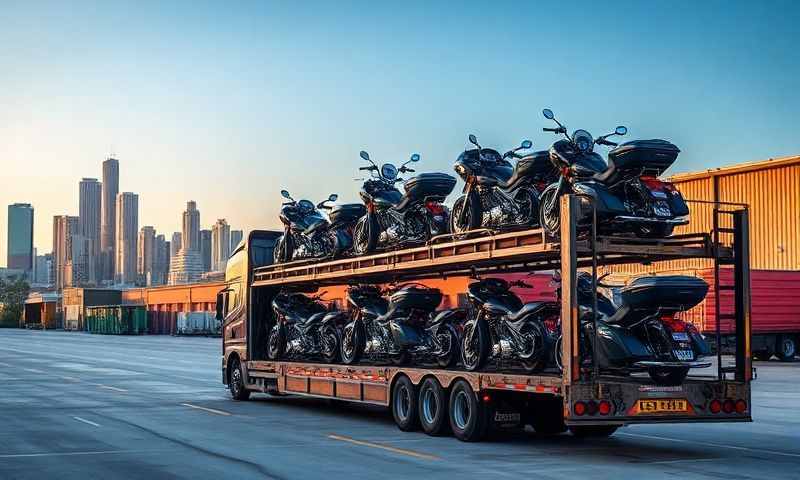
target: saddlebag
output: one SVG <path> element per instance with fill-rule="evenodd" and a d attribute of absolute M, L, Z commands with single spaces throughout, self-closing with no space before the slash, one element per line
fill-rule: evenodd
<path fill-rule="evenodd" d="M 423 173 L 406 181 L 404 185 L 406 193 L 411 200 L 423 201 L 427 199 L 442 202 L 451 193 L 456 183 L 456 179 L 452 176 L 444 173 Z"/>

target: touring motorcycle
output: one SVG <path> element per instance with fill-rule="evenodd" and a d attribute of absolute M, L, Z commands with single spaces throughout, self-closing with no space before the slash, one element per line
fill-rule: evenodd
<path fill-rule="evenodd" d="M 560 173 L 559 180 L 545 189 L 540 198 L 540 224 L 551 236 L 558 236 L 560 227 L 560 196 L 567 193 L 574 193 L 592 198 L 598 219 L 599 233 L 633 233 L 640 237 L 659 238 L 671 235 L 675 226 L 688 224 L 689 209 L 681 194 L 673 184 L 656 178 L 675 162 L 680 150 L 676 146 L 665 140 L 639 140 L 618 144 L 607 139 L 615 135 L 623 136 L 627 133 L 627 127 L 619 126 L 612 133 L 595 138 L 586 130 L 576 130 L 571 136 L 567 135 L 567 130 L 554 116 L 552 110 L 544 109 L 543 115 L 557 124 L 557 128 L 544 128 L 542 130 L 564 135 L 564 139 L 555 142 L 549 150 L 549 158 Z M 594 150 L 595 144 L 615 147 L 608 154 L 607 164 Z"/>
<path fill-rule="evenodd" d="M 467 150 L 460 155 L 453 167 L 465 183 L 463 194 L 454 204 L 451 219 L 451 232 L 460 233 L 481 228 L 496 230 L 506 230 L 523 227 L 536 227 L 539 222 L 539 195 L 546 186 L 556 181 L 558 177 L 546 150 L 526 155 L 520 155 L 518 151 L 530 149 L 532 145 L 531 140 L 524 140 L 521 145 L 501 155 L 496 150 L 481 147 L 474 135 L 469 135 L 469 142 L 477 148 Z M 512 166 L 509 159 L 517 159 L 516 165 Z"/>
<path fill-rule="evenodd" d="M 424 243 L 431 237 L 448 232 L 448 209 L 442 203 L 452 190 L 456 182 L 455 177 L 442 173 L 423 173 L 404 182 L 404 195 L 394 185 L 402 180 L 397 173 L 415 172 L 406 164 L 419 161 L 419 154 L 413 154 L 410 159 L 399 168 L 389 163 L 384 164 L 379 168 L 370 158 L 367 152 L 361 150 L 360 157 L 371 164 L 359 169 L 371 172 L 371 177 L 364 182 L 360 191 L 360 195 L 366 207 L 366 213 L 356 224 L 354 232 L 354 252 L 359 255 L 367 254 L 379 249 L 394 248 L 416 243 Z"/>
<path fill-rule="evenodd" d="M 511 291 L 511 287 L 533 288 L 528 284 L 519 280 L 511 282 L 498 278 L 478 279 L 469 285 L 467 294 L 472 307 L 462 333 L 462 362 L 468 371 L 480 370 L 491 360 L 523 367 L 529 373 L 540 371 L 547 366 L 547 352 L 550 351 L 549 338 L 543 324 L 545 320 L 558 314 L 560 306 L 553 302 L 533 302 L 523 304 L 519 297 Z"/>
<path fill-rule="evenodd" d="M 708 290 L 708 284 L 701 279 L 690 276 L 675 275 L 638 277 L 623 287 L 602 283 L 603 276 L 599 278 L 597 284 L 597 359 L 600 370 L 622 373 L 646 371 L 654 382 L 661 385 L 678 385 L 683 382 L 691 368 L 704 368 L 710 366 L 710 362 L 701 359 L 711 354 L 708 344 L 693 324 L 681 320 L 675 315 L 693 307 L 704 299 Z M 594 325 L 592 283 L 591 273 L 579 272 L 576 285 L 582 334 L 580 353 L 583 363 L 591 365 Z M 553 356 L 556 366 L 561 370 L 561 330 L 559 322 L 550 333 L 558 337 L 554 343 Z"/>
<path fill-rule="evenodd" d="M 348 300 L 355 312 L 351 322 L 343 327 L 341 343 L 341 357 L 344 364 L 353 364 L 366 357 L 373 361 L 389 360 L 392 364 L 401 365 L 413 360 L 422 363 L 434 363 L 441 368 L 454 367 L 459 357 L 459 340 L 456 324 L 464 318 L 463 310 L 454 309 L 435 311 L 442 298 L 440 290 L 411 282 L 385 293 L 377 286 L 366 285 L 348 287 Z M 388 301 L 384 294 L 388 293 Z"/>
<path fill-rule="evenodd" d="M 295 201 L 285 189 L 280 194 L 289 201 L 282 204 L 279 217 L 284 226 L 284 234 L 278 239 L 274 253 L 274 263 L 282 263 L 294 260 L 327 258 L 341 256 L 351 251 L 354 223 L 367 212 L 362 204 L 329 205 L 338 199 L 338 195 L 332 194 L 324 201 L 315 206 L 308 200 Z M 329 219 L 320 210 L 329 210 Z"/>
<path fill-rule="evenodd" d="M 330 311 L 319 300 L 325 292 L 310 297 L 298 292 L 280 292 L 271 302 L 276 321 L 269 334 L 267 354 L 270 359 L 275 360 L 286 358 L 306 360 L 320 358 L 327 363 L 334 363 L 339 359 L 340 345 L 340 329 L 348 318 L 347 311 Z"/>

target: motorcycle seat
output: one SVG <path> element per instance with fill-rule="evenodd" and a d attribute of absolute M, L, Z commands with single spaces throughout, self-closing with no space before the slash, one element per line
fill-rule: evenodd
<path fill-rule="evenodd" d="M 510 313 L 507 317 L 508 322 L 514 327 L 517 328 L 521 327 L 527 320 L 529 316 L 547 308 L 549 302 L 531 302 L 523 305 L 518 311 Z"/>
<path fill-rule="evenodd" d="M 320 322 L 324 316 L 325 316 L 326 312 L 318 312 L 309 316 L 302 321 L 305 326 L 309 326 Z"/>

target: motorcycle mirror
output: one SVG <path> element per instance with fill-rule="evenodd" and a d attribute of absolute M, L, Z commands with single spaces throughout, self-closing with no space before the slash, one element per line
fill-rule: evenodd
<path fill-rule="evenodd" d="M 415 153 L 411 155 L 410 160 L 412 162 L 418 162 L 420 159 L 420 155 L 416 153 Z"/>
<path fill-rule="evenodd" d="M 532 146 L 532 142 L 529 140 L 524 140 L 521 144 L 521 148 L 524 149 L 530 149 Z"/>
<path fill-rule="evenodd" d="M 286 190 L 281 190 L 280 192 L 283 197 L 291 200 L 291 197 L 288 191 Z"/>
<path fill-rule="evenodd" d="M 360 153 L 360 157 L 365 160 L 367 161 L 371 161 L 369 155 L 366 151 L 361 151 Z"/>
<path fill-rule="evenodd" d="M 333 202 L 334 202 L 338 199 L 338 195 L 334 193 L 334 194 L 329 195 L 328 200 L 328 201 Z"/>
<path fill-rule="evenodd" d="M 474 145 L 479 147 L 479 145 L 476 136 L 472 134 L 470 134 L 468 138 L 469 142 Z"/>
<path fill-rule="evenodd" d="M 615 130 L 615 134 L 621 136 L 625 135 L 627 132 L 627 128 L 624 126 L 617 126 Z"/>
<path fill-rule="evenodd" d="M 545 108 L 542 112 L 545 118 L 550 119 L 550 120 L 554 119 L 554 115 L 552 111 L 552 110 Z"/>

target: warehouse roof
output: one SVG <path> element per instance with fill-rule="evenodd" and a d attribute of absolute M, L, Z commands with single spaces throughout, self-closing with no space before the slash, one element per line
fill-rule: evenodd
<path fill-rule="evenodd" d="M 754 162 L 750 162 L 700 171 L 673 175 L 669 179 L 674 182 L 679 182 L 717 176 L 742 173 L 758 170 L 788 166 L 800 164 L 800 155 L 783 157 Z"/>

